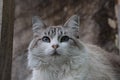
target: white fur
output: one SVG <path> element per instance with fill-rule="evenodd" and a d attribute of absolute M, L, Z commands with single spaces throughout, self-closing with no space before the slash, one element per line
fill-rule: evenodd
<path fill-rule="evenodd" d="M 90 45 L 86 46 L 84 44 L 84 46 L 83 50 L 79 49 L 80 48 L 71 49 L 71 51 L 70 51 L 72 56 L 67 57 L 65 54 L 68 54 L 68 52 L 64 53 L 64 56 L 66 57 L 61 56 L 61 57 L 59 56 L 55 58 L 56 57 L 50 57 L 49 55 L 50 58 L 46 57 L 49 59 L 38 59 L 40 58 L 32 55 L 35 53 L 37 53 L 37 51 L 36 49 L 32 51 L 30 49 L 29 52 L 28 58 L 29 62 L 29 66 L 33 69 L 33 73 L 32 78 L 31 80 L 115 80 L 114 77 L 113 72 L 111 68 L 109 63 L 104 55 L 105 52 L 98 48 Z M 64 43 L 62 47 L 65 49 L 63 49 L 64 51 L 68 48 L 63 47 L 64 45 Z M 77 43 L 80 44 L 81 46 L 81 43 Z M 52 58 L 53 58 L 53 60 L 51 59 Z"/>

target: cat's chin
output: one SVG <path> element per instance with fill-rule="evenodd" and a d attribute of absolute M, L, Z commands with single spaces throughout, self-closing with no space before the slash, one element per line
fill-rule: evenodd
<path fill-rule="evenodd" d="M 55 51 L 50 55 L 53 56 L 60 56 L 60 54 L 56 51 Z"/>
<path fill-rule="evenodd" d="M 53 52 L 55 53 L 51 53 L 50 55 L 46 55 L 43 59 L 43 61 L 49 64 L 57 64 L 57 65 L 61 64 L 61 65 L 68 60 L 70 59 L 68 57 L 57 52 Z"/>

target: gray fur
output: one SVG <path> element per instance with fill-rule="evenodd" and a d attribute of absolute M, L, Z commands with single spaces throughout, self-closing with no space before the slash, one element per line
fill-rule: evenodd
<path fill-rule="evenodd" d="M 77 38 L 79 29 L 79 17 L 75 15 L 74 15 L 62 26 L 54 26 L 44 27 L 42 23 L 38 18 L 33 21 L 33 27 L 34 29 L 34 25 L 40 28 L 35 30 L 40 34 L 32 40 L 29 46 L 28 51 L 29 49 L 28 62 L 28 66 L 33 70 L 33 74 L 31 80 L 116 80 L 114 76 L 114 72 L 109 61 L 106 57 L 106 55 L 107 53 L 103 50 L 99 48 L 99 47 L 84 43 Z M 68 36 L 70 38 L 69 40 L 65 42 L 61 42 L 61 38 L 64 36 Z M 59 45 L 59 46 L 56 50 L 59 55 L 53 55 L 55 50 L 52 46 L 54 45 Z M 51 42 L 46 42 L 42 41 L 42 38 L 45 36 L 49 37 L 50 41 Z M 35 33 L 37 32 L 32 31 Z"/>

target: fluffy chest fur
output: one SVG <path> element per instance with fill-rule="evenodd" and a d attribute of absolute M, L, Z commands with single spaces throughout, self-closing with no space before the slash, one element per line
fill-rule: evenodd
<path fill-rule="evenodd" d="M 111 67 L 111 66 L 107 60 L 104 55 L 102 55 L 100 54 L 105 52 L 103 50 L 102 52 L 100 48 L 101 53 L 99 52 L 99 48 L 94 47 L 96 46 L 91 46 L 91 49 L 92 47 L 94 51 L 91 51 L 90 49 L 89 53 L 82 53 L 86 55 L 82 55 L 78 56 L 72 58 L 71 56 L 69 60 L 60 64 L 54 64 L 57 62 L 49 63 L 40 63 L 40 64 L 39 68 L 34 68 L 33 71 L 32 79 L 30 80 L 116 80 L 114 76 L 114 73 Z"/>
<path fill-rule="evenodd" d="M 35 69 L 33 69 L 33 76 L 32 80 L 83 80 L 85 76 L 89 71 L 87 67 L 88 67 L 87 64 L 83 64 L 88 62 L 84 62 L 84 60 L 80 59 L 77 58 L 79 58 L 78 55 L 75 59 L 75 57 L 69 61 L 69 60 L 60 64 L 51 63 L 45 64 L 47 63 L 41 63 L 41 66 L 39 68 Z"/>

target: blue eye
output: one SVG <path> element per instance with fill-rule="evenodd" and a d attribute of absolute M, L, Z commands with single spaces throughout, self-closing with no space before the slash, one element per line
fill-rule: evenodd
<path fill-rule="evenodd" d="M 50 38 L 46 36 L 45 35 L 42 39 L 42 41 L 50 43 Z"/>
<path fill-rule="evenodd" d="M 69 41 L 70 38 L 67 36 L 63 36 L 60 41 L 61 42 L 65 42 Z"/>

